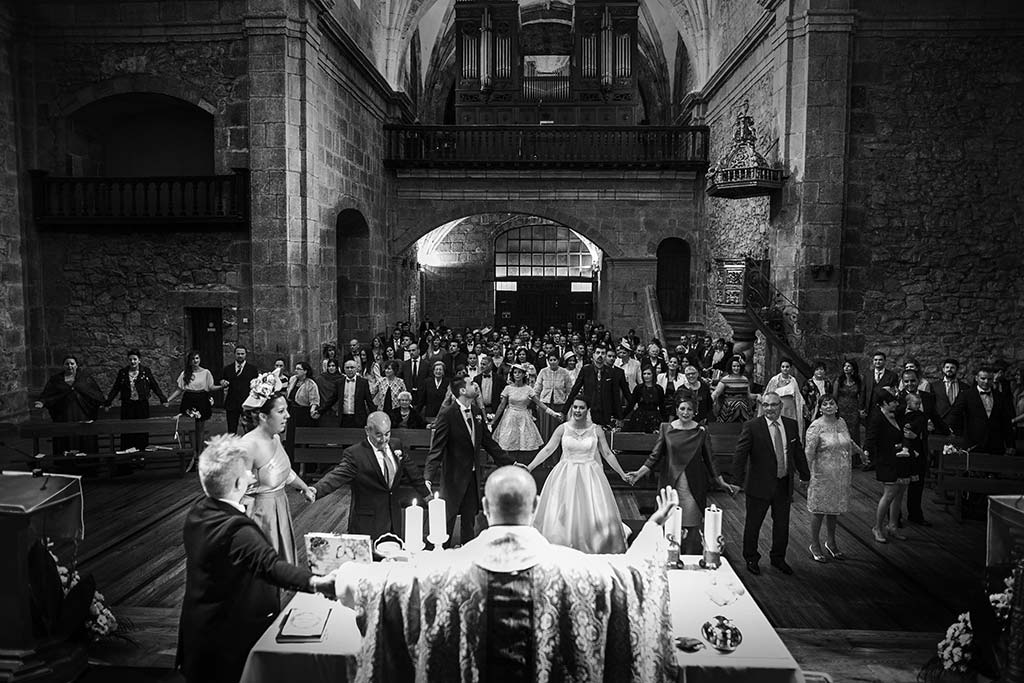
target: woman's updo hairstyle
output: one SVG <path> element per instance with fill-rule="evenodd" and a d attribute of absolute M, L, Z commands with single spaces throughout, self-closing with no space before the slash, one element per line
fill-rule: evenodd
<path fill-rule="evenodd" d="M 280 391 L 271 395 L 260 407 L 245 409 L 242 416 L 242 422 L 245 432 L 251 431 L 259 426 L 259 414 L 269 415 L 273 409 L 278 398 L 285 398 L 285 391 Z"/>

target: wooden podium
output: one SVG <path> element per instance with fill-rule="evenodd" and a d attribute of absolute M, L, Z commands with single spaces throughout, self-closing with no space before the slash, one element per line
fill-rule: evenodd
<path fill-rule="evenodd" d="M 81 539 L 84 533 L 81 484 L 79 476 L 51 475 L 37 478 L 22 472 L 2 472 L 0 476 L 0 551 L 5 557 L 0 566 L 0 681 L 31 681 L 54 682 L 74 681 L 86 669 L 87 661 L 84 643 L 67 642 L 60 639 L 39 637 L 33 633 L 33 619 L 30 590 L 28 554 L 33 543 L 42 537 Z"/>

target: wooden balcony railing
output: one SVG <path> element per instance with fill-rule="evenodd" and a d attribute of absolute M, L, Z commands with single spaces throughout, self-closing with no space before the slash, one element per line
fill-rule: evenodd
<path fill-rule="evenodd" d="M 249 209 L 249 169 L 234 169 L 231 175 L 147 177 L 53 177 L 44 171 L 32 171 L 34 219 L 40 225 L 142 224 L 147 223 L 173 224 L 204 223 L 247 225 Z"/>
<path fill-rule="evenodd" d="M 386 165 L 393 167 L 467 167 L 476 166 L 499 167 L 629 167 L 707 169 L 708 160 L 708 131 L 707 127 L 601 126 L 462 126 L 386 125 L 387 145 Z"/>

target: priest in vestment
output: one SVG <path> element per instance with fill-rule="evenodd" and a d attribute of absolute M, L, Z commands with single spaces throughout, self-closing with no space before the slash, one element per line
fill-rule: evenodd
<path fill-rule="evenodd" d="M 356 671 L 356 681 L 509 681 L 603 681 L 648 683 L 672 679 L 674 671 L 665 546 L 661 527 L 678 500 L 674 489 L 664 488 L 658 498 L 659 506 L 625 555 L 590 555 L 549 543 L 532 525 L 538 499 L 535 482 L 525 469 L 508 465 L 495 471 L 486 481 L 483 508 L 490 527 L 460 549 L 419 554 L 414 563 L 346 564 L 335 585 L 340 601 L 355 609 L 364 640 Z"/>

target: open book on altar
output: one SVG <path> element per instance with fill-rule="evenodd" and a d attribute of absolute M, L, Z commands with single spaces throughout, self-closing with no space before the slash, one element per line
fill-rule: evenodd
<path fill-rule="evenodd" d="M 282 621 L 276 638 L 277 642 L 317 642 L 323 640 L 326 631 L 326 627 L 332 610 L 328 601 L 322 601 L 299 608 L 292 608 L 287 611 Z"/>
<path fill-rule="evenodd" d="M 346 562 L 352 561 L 369 563 L 373 561 L 370 535 L 355 535 L 312 532 L 305 534 L 305 543 L 310 571 L 317 575 L 326 575 Z"/>

